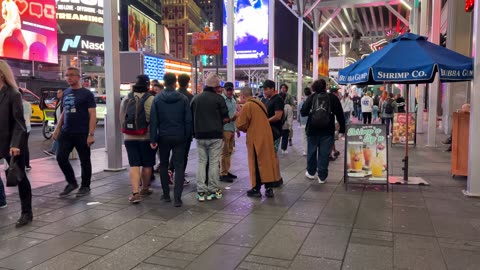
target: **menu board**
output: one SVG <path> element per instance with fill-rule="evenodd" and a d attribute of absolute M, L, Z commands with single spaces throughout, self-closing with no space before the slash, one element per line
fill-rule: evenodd
<path fill-rule="evenodd" d="M 367 182 L 379 184 L 388 184 L 388 156 L 386 125 L 367 125 L 353 124 L 347 126 L 347 130 L 345 140 L 346 143 L 345 148 L 345 182 Z"/>
<path fill-rule="evenodd" d="M 405 144 L 407 140 L 407 129 L 408 131 L 408 144 L 413 146 L 416 142 L 416 114 L 412 113 L 395 113 L 394 116 L 393 121 L 392 144 Z M 408 118 L 408 127 L 407 124 L 407 116 Z"/>

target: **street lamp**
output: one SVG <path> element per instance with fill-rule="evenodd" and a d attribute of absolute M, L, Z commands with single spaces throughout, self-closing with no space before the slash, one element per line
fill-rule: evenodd
<path fill-rule="evenodd" d="M 89 53 L 88 52 L 83 50 L 78 51 L 76 52 L 77 58 L 77 65 L 79 69 L 80 77 L 84 77 L 82 75 L 82 63 L 79 56 L 80 53 L 85 54 Z"/>

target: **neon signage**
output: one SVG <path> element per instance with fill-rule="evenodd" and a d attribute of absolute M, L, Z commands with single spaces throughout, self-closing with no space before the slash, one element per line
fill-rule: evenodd
<path fill-rule="evenodd" d="M 2 14 L 0 21 L 1 28 L 0 35 L 0 57 L 5 57 L 26 60 L 54 63 L 58 63 L 57 40 L 56 9 L 55 0 L 3 0 L 1 8 Z"/>
<path fill-rule="evenodd" d="M 56 0 L 57 4 L 57 19 L 62 20 L 66 20 L 79 21 L 100 23 L 103 24 L 104 0 Z"/>
<path fill-rule="evenodd" d="M 465 11 L 468 12 L 472 11 L 474 7 L 475 0 L 466 0 L 465 3 Z"/>

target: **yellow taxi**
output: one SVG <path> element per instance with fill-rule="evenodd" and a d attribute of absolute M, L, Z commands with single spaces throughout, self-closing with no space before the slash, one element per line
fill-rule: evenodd
<path fill-rule="evenodd" d="M 24 92 L 24 99 L 29 102 L 31 103 L 32 111 L 31 122 L 34 123 L 42 123 L 44 120 L 44 114 L 42 110 L 40 108 L 40 98 L 28 89 L 22 88 Z"/>

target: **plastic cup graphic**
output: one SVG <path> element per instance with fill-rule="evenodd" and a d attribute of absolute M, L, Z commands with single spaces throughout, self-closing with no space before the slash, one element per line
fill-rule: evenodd
<path fill-rule="evenodd" d="M 382 177 L 383 171 L 383 162 L 381 158 L 379 157 L 375 157 L 374 159 L 373 157 L 371 164 L 372 176 L 375 177 Z"/>
<path fill-rule="evenodd" d="M 370 167 L 370 162 L 372 153 L 371 149 L 367 146 L 364 146 L 363 151 L 363 156 L 365 161 L 365 165 L 366 167 Z"/>

